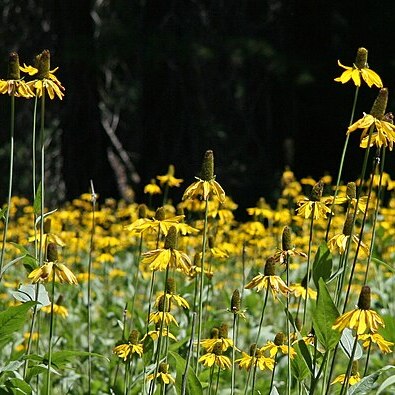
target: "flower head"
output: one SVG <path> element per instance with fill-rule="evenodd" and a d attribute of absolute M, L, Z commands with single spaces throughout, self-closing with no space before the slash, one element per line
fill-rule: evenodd
<path fill-rule="evenodd" d="M 375 145 L 378 147 L 388 147 L 392 151 L 395 138 L 395 126 L 393 123 L 393 117 L 391 113 L 385 115 L 388 98 L 388 88 L 381 88 L 379 94 L 375 101 L 369 114 L 364 113 L 364 116 L 348 127 L 347 133 L 350 133 L 358 129 L 363 129 L 361 136 L 361 140 L 360 147 L 365 148 Z M 370 135 L 369 131 L 371 127 L 375 127 L 373 131 Z"/>
<path fill-rule="evenodd" d="M 309 199 L 305 198 L 305 199 L 298 203 L 299 207 L 296 211 L 298 216 L 302 216 L 306 219 L 311 218 L 311 214 L 315 220 L 323 218 L 326 218 L 327 214 L 332 212 L 327 206 L 325 202 L 321 202 L 321 200 L 324 184 L 322 181 L 320 181 L 314 185 Z"/>
<path fill-rule="evenodd" d="M 240 369 L 244 369 L 248 371 L 253 367 L 258 367 L 262 371 L 266 369 L 273 371 L 275 363 L 274 359 L 270 357 L 266 357 L 262 349 L 256 347 L 256 343 L 250 346 L 250 355 L 242 351 L 242 358 L 235 360 L 235 363 L 238 363 Z"/>
<path fill-rule="evenodd" d="M 159 181 L 161 185 L 167 185 L 170 187 L 179 187 L 180 185 L 183 181 L 183 179 L 178 179 L 174 177 L 175 169 L 174 170 L 174 165 L 169 165 L 168 172 L 164 175 L 160 175 L 156 177 Z"/>
<path fill-rule="evenodd" d="M 351 80 L 352 79 L 355 85 L 359 87 L 361 84 L 361 77 L 367 84 L 370 88 L 374 85 L 378 87 L 378 88 L 382 88 L 383 86 L 381 79 L 377 73 L 370 69 L 368 65 L 367 60 L 368 51 L 364 48 L 358 48 L 356 60 L 352 67 L 342 65 L 338 59 L 338 65 L 346 70 L 340 76 L 334 80 L 343 84 Z"/>
<path fill-rule="evenodd" d="M 346 327 L 356 330 L 357 335 L 361 335 L 368 331 L 371 333 L 376 333 L 380 327 L 384 327 L 385 325 L 383 320 L 375 311 L 370 309 L 370 288 L 367 286 L 363 286 L 359 297 L 358 308 L 345 313 L 338 317 L 331 328 L 342 332 Z"/>
<path fill-rule="evenodd" d="M 132 330 L 129 337 L 128 341 L 125 343 L 120 344 L 115 347 L 114 346 L 113 353 L 115 354 L 119 357 L 123 359 L 125 361 L 133 356 L 133 354 L 137 354 L 140 357 L 142 357 L 143 351 L 143 346 L 141 342 L 140 344 L 138 340 L 139 336 L 139 332 L 136 330 Z"/>
<path fill-rule="evenodd" d="M 214 160 L 213 151 L 209 150 L 210 151 L 206 151 L 202 166 L 201 177 L 194 177 L 198 180 L 190 185 L 185 191 L 183 195 L 182 200 L 191 199 L 200 197 L 204 200 L 208 200 L 211 196 L 215 196 L 221 203 L 225 203 L 225 193 L 223 189 L 217 181 L 215 181 L 214 168 Z"/>
<path fill-rule="evenodd" d="M 175 384 L 175 379 L 168 373 L 169 365 L 170 364 L 164 363 L 160 363 L 158 373 L 153 373 L 148 375 L 147 378 L 148 381 L 152 380 L 156 378 L 157 380 L 162 382 L 164 384 Z"/>
<path fill-rule="evenodd" d="M 264 288 L 266 289 L 270 288 L 273 296 L 276 297 L 280 291 L 283 295 L 287 295 L 290 291 L 290 290 L 285 283 L 279 276 L 275 275 L 275 265 L 276 261 L 275 258 L 271 257 L 266 262 L 264 274 L 260 273 L 251 280 L 245 287 L 247 289 L 257 288 L 257 292 Z"/>
<path fill-rule="evenodd" d="M 268 351 L 270 356 L 270 357 L 274 358 L 278 352 L 280 352 L 284 354 L 290 354 L 290 358 L 292 359 L 296 356 L 296 352 L 292 346 L 290 348 L 285 344 L 286 340 L 286 337 L 284 333 L 280 332 L 275 335 L 274 341 L 267 341 L 266 345 L 265 345 L 261 348 L 262 352 Z"/>
<path fill-rule="evenodd" d="M 54 74 L 58 69 L 58 67 L 50 71 L 50 54 L 49 50 L 44 50 L 41 54 L 37 55 L 35 61 L 35 67 L 31 66 L 27 66 L 25 65 L 19 69 L 31 76 L 37 75 L 36 79 L 27 83 L 30 88 L 35 90 L 37 96 L 41 97 L 43 93 L 43 90 L 46 90 L 51 100 L 55 98 L 55 94 L 61 101 L 64 95 L 63 91 L 65 90 L 61 83 Z"/>
<path fill-rule="evenodd" d="M 212 351 L 205 354 L 199 358 L 198 362 L 200 362 L 205 366 L 210 367 L 216 364 L 219 368 L 224 369 L 230 369 L 232 365 L 231 364 L 229 357 L 222 355 L 223 351 L 222 344 L 218 343 L 213 347 Z"/>
<path fill-rule="evenodd" d="M 17 52 L 13 52 L 9 54 L 8 73 L 7 80 L 0 80 L 0 94 L 7 94 L 10 96 L 29 98 L 34 97 L 34 94 L 26 82 L 20 77 L 19 62 L 19 58 Z"/>

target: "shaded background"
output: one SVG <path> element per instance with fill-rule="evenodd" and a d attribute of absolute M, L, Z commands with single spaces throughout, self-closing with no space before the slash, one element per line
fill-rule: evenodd
<path fill-rule="evenodd" d="M 166 173 L 169 163 L 176 165 L 176 176 L 185 179 L 185 187 L 194 180 L 205 149 L 214 149 L 217 177 L 229 195 L 244 207 L 254 205 L 259 196 L 276 197 L 281 173 L 288 164 L 299 177 L 309 175 L 318 178 L 326 172 L 336 175 L 354 93 L 354 86 L 332 82 L 342 71 L 337 65 L 337 58 L 347 65 L 352 65 L 358 47 L 363 46 L 369 49 L 369 65 L 379 73 L 390 92 L 389 112 L 394 108 L 391 94 L 395 80 L 394 34 L 391 29 L 395 8 L 392 1 L 295 1 L 277 0 L 177 1 L 85 0 L 3 1 L 0 30 L 1 76 L 6 76 L 8 52 L 18 50 L 22 62 L 31 63 L 31 59 L 44 48 L 51 49 L 52 67 L 60 66 L 56 74 L 66 88 L 64 101 L 55 100 L 47 104 L 47 133 L 50 139 L 46 174 L 53 204 L 73 198 L 89 190 L 89 180 L 93 179 L 97 191 L 103 197 L 119 197 L 127 193 L 127 186 L 132 188 L 138 201 L 142 199 L 142 188 L 154 176 Z M 33 100 L 18 100 L 17 107 L 15 193 L 31 197 L 31 137 Z M 0 123 L 1 199 L 6 195 L 8 164 L 8 97 L 0 97 Z M 344 175 L 347 181 L 358 177 L 362 155 L 356 134 L 352 139 Z M 378 91 L 361 87 L 356 117 L 369 110 Z M 393 162 L 389 161 L 386 168 L 394 176 Z"/>

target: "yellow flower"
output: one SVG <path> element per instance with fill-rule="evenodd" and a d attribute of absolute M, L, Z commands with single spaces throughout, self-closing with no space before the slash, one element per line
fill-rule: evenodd
<path fill-rule="evenodd" d="M 154 195 L 155 194 L 161 194 L 162 192 L 159 186 L 157 185 L 155 180 L 153 179 L 152 178 L 151 182 L 144 187 L 144 194 Z"/>
<path fill-rule="evenodd" d="M 171 268 L 175 268 L 179 270 L 188 275 L 190 271 L 191 266 L 191 262 L 188 256 L 184 253 L 174 249 L 158 249 L 150 251 L 143 254 L 142 264 L 149 264 L 149 269 L 153 271 L 160 270 L 158 271 L 163 271 L 167 269 L 167 267 Z"/>
<path fill-rule="evenodd" d="M 359 341 L 360 339 L 363 343 L 362 342 L 363 347 L 367 348 L 369 347 L 371 343 L 377 344 L 381 352 L 385 353 L 389 353 L 393 351 L 388 347 L 395 345 L 393 344 L 395 343 L 388 341 L 386 341 L 380 334 L 376 333 L 366 333 L 368 334 L 363 334 L 359 336 Z"/>
<path fill-rule="evenodd" d="M 176 341 L 177 341 L 176 337 L 170 332 L 165 328 L 162 329 L 162 332 L 160 332 L 160 323 L 159 323 L 156 330 L 150 331 L 144 336 L 142 340 L 144 341 L 147 336 L 151 337 L 152 340 L 155 341 L 159 338 L 159 334 L 161 333 L 161 337 L 168 337 L 173 340 Z"/>
<path fill-rule="evenodd" d="M 38 268 L 34 270 L 29 274 L 28 278 L 32 280 L 33 283 L 37 283 L 40 279 L 45 282 L 50 282 L 53 278 L 54 273 L 61 283 L 65 283 L 77 285 L 78 282 L 75 276 L 70 269 L 68 269 L 66 265 L 56 262 L 46 262 L 45 264 Z"/>
<path fill-rule="evenodd" d="M 361 381 L 360 375 L 359 372 L 354 373 L 356 374 L 350 376 L 349 379 L 349 384 L 350 386 L 354 385 L 360 381 Z M 332 385 L 336 383 L 338 383 L 343 384 L 345 380 L 345 374 L 340 374 L 342 375 L 337 376 L 331 384 Z"/>
<path fill-rule="evenodd" d="M 342 65 L 338 59 L 338 65 L 346 70 L 340 76 L 334 80 L 340 82 L 343 84 L 347 82 L 352 79 L 355 85 L 359 87 L 361 84 L 361 76 L 369 87 L 376 86 L 381 89 L 383 86 L 381 79 L 377 73 L 370 69 L 367 63 L 367 50 L 364 48 L 359 48 L 357 53 L 357 57 L 355 63 L 352 67 Z"/>
<path fill-rule="evenodd" d="M 113 353 L 124 360 L 125 361 L 129 358 L 131 358 L 133 354 L 137 354 L 141 358 L 143 354 L 143 344 L 138 342 L 139 334 L 140 333 L 136 330 L 132 330 L 128 339 L 127 343 L 124 343 L 120 344 L 113 348 Z"/>
<path fill-rule="evenodd" d="M 58 69 L 58 67 L 50 71 L 50 53 L 48 50 L 44 50 L 42 53 L 36 56 L 36 62 L 37 68 L 32 66 L 26 66 L 24 63 L 24 67 L 19 67 L 23 72 L 27 73 L 31 76 L 38 74 L 36 79 L 27 83 L 30 88 L 35 90 L 37 96 L 41 98 L 44 88 L 47 92 L 51 100 L 55 98 L 55 94 L 61 101 L 64 95 L 64 88 L 61 83 L 54 74 Z"/>
<path fill-rule="evenodd" d="M 167 174 L 158 176 L 156 177 L 160 182 L 161 185 L 167 184 L 170 187 L 179 187 L 180 185 L 183 181 L 183 179 L 178 179 L 174 177 L 174 173 L 175 169 L 174 170 L 174 165 L 169 165 L 168 172 Z"/>
<path fill-rule="evenodd" d="M 68 316 L 68 312 L 67 308 L 61 305 L 54 303 L 53 307 L 53 311 L 55 315 L 58 315 L 63 318 L 67 318 Z M 49 305 L 41 308 L 41 311 L 46 312 L 44 313 L 50 314 L 51 312 L 51 305 Z"/>
<path fill-rule="evenodd" d="M 228 328 L 226 324 L 222 324 L 219 328 L 214 327 L 211 331 L 211 339 L 205 339 L 200 342 L 200 346 L 202 347 L 209 353 L 213 352 L 214 349 L 220 349 L 223 353 L 229 348 L 234 348 L 238 350 L 233 343 L 233 340 L 230 338 L 228 338 Z"/>
<path fill-rule="evenodd" d="M 338 317 L 331 328 L 342 332 L 346 327 L 356 330 L 357 335 L 361 335 L 368 331 L 372 333 L 377 332 L 379 328 L 385 326 L 383 319 L 373 310 L 370 309 L 370 288 L 367 286 L 363 286 L 359 297 L 358 308 L 345 313 Z"/>
<path fill-rule="evenodd" d="M 291 284 L 289 287 L 290 290 L 296 298 L 303 297 L 301 298 L 306 299 L 306 288 L 301 284 L 296 284 L 298 283 L 294 284 Z M 308 299 L 315 300 L 316 300 L 317 296 L 317 292 L 309 287 L 308 287 L 307 291 L 308 297 Z"/>
<path fill-rule="evenodd" d="M 274 273 L 275 263 L 276 263 L 275 258 L 271 257 L 266 262 L 264 274 L 260 273 L 251 280 L 245 287 L 247 289 L 251 289 L 257 287 L 257 293 L 264 288 L 266 289 L 270 289 L 275 298 L 280 291 L 283 295 L 287 295 L 290 291 L 290 290 L 282 279 Z"/>
<path fill-rule="evenodd" d="M 217 181 L 215 181 L 213 151 L 206 151 L 203 161 L 201 174 L 201 178 L 195 177 L 197 181 L 190 185 L 185 191 L 183 195 L 182 200 L 198 198 L 202 198 L 204 200 L 208 200 L 212 196 L 216 197 L 220 202 L 220 203 L 224 203 L 226 198 L 225 193 L 223 189 Z"/>
<path fill-rule="evenodd" d="M 159 366 L 159 370 L 157 374 L 153 373 L 147 376 L 147 380 L 149 381 L 155 379 L 155 378 L 160 381 L 167 385 L 170 384 L 175 384 L 175 380 L 168 372 L 169 365 L 165 363 L 161 363 Z"/>
<path fill-rule="evenodd" d="M 277 334 L 274 342 L 272 341 L 267 341 L 266 345 L 264 345 L 261 349 L 262 352 L 268 351 L 271 358 L 274 358 L 278 352 L 280 352 L 284 354 L 290 354 L 290 358 L 292 359 L 296 356 L 296 352 L 293 347 L 288 348 L 288 346 L 284 344 L 277 344 L 276 338 L 277 338 L 279 334 Z"/>
<path fill-rule="evenodd" d="M 369 140 L 369 136 L 368 132 L 370 127 L 374 124 L 375 130 L 371 135 L 370 146 L 371 147 L 375 145 L 382 148 L 382 146 L 387 147 L 392 151 L 395 138 L 395 125 L 385 120 L 381 120 L 372 116 L 374 115 L 364 113 L 364 116 L 349 127 L 347 132 L 348 134 L 358 129 L 364 129 L 361 135 L 361 139 L 360 148 L 366 148 Z"/>
<path fill-rule="evenodd" d="M 346 235 L 342 233 L 334 235 L 330 240 L 329 240 L 327 244 L 330 251 L 333 255 L 337 251 L 340 255 L 344 253 L 346 249 L 348 240 L 350 237 L 350 235 Z M 359 241 L 359 237 L 357 235 L 353 234 L 352 236 L 352 240 L 356 245 L 360 244 L 360 248 L 364 253 L 367 257 L 369 250 L 365 243 Z"/>
<path fill-rule="evenodd" d="M 212 351 L 205 354 L 199 358 L 198 362 L 200 362 L 205 366 L 210 367 L 216 364 L 219 368 L 224 369 L 230 369 L 232 365 L 230 360 L 227 356 L 223 356 L 222 353 L 222 345 L 218 343 L 214 346 L 214 347 Z"/>
<path fill-rule="evenodd" d="M 170 303 L 173 301 L 177 303 L 179 305 L 178 306 L 189 309 L 190 307 L 186 299 L 185 299 L 179 295 L 170 293 L 166 293 L 166 298 L 168 299 L 168 303 Z M 161 298 L 164 294 L 163 290 L 158 296 L 155 302 L 154 306 L 157 306 Z"/>
<path fill-rule="evenodd" d="M 19 58 L 17 52 L 13 52 L 9 54 L 8 71 L 8 76 L 7 80 L 0 80 L 0 94 L 7 94 L 10 96 L 29 98 L 34 97 L 34 94 L 28 85 L 24 80 L 20 78 L 19 62 Z"/>
<path fill-rule="evenodd" d="M 238 363 L 240 369 L 244 369 L 248 371 L 253 367 L 258 367 L 262 371 L 266 369 L 273 371 L 275 363 L 274 359 L 270 357 L 265 357 L 263 353 L 262 349 L 258 349 L 254 343 L 250 348 L 250 355 L 242 351 L 242 358 L 235 360 L 235 363 Z"/>

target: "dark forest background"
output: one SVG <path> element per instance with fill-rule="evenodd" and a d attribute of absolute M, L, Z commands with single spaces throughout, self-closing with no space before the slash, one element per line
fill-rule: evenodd
<path fill-rule="evenodd" d="M 89 180 L 93 179 L 97 192 L 103 197 L 121 197 L 126 184 L 131 186 L 141 201 L 142 187 L 158 174 L 165 174 L 170 163 L 175 164 L 177 177 L 184 178 L 187 187 L 199 169 L 205 149 L 214 149 L 217 176 L 227 193 L 243 206 L 253 205 L 260 196 L 275 197 L 283 169 L 288 164 L 298 177 L 310 175 L 317 178 L 327 172 L 336 175 L 354 93 L 352 84 L 342 85 L 333 81 L 343 71 L 336 65 L 339 58 L 345 65 L 352 65 L 358 47 L 363 46 L 369 50 L 369 64 L 379 74 L 390 91 L 389 111 L 395 110 L 391 94 L 395 87 L 394 6 L 392 1 L 362 1 L 244 0 L 190 1 L 76 0 L 18 1 L 2 0 L 0 32 L 0 76 L 6 77 L 8 52 L 18 50 L 21 61 L 30 64 L 33 57 L 44 49 L 51 50 L 52 66 L 60 66 L 56 74 L 66 88 L 64 101 L 55 100 L 47 104 L 47 133 L 51 136 L 48 153 L 47 185 L 53 185 L 49 195 L 56 204 L 89 191 Z M 31 117 L 34 101 L 17 100 L 15 193 L 31 196 Z M 6 96 L 0 98 L 0 183 L 2 201 L 7 191 L 9 106 Z M 362 153 L 356 135 L 352 138 L 345 171 L 346 180 L 356 180 L 360 170 Z M 378 91 L 365 85 L 361 87 L 356 117 L 369 110 Z M 395 177 L 395 170 L 390 159 L 386 168 Z"/>

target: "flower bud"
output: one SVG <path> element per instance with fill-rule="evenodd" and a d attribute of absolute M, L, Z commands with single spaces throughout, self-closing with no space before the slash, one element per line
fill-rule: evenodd
<path fill-rule="evenodd" d="M 320 181 L 313 186 L 310 196 L 310 200 L 313 201 L 318 201 L 321 199 L 323 191 L 324 184 L 321 179 Z"/>
<path fill-rule="evenodd" d="M 223 323 L 223 324 L 220 325 L 219 330 L 219 337 L 222 338 L 227 338 L 228 336 L 228 325 Z"/>
<path fill-rule="evenodd" d="M 278 332 L 280 333 L 277 333 L 274 339 L 274 343 L 276 346 L 280 346 L 284 344 L 286 339 L 286 337 L 284 333 L 282 332 Z"/>
<path fill-rule="evenodd" d="M 355 199 L 356 197 L 356 186 L 355 182 L 349 182 L 347 185 L 346 193 L 347 197 L 351 199 Z"/>
<path fill-rule="evenodd" d="M 49 50 L 43 50 L 41 54 L 36 57 L 38 73 L 37 76 L 38 79 L 43 79 L 48 77 L 50 69 L 50 54 Z"/>
<path fill-rule="evenodd" d="M 147 218 L 147 206 L 144 204 L 140 204 L 138 207 L 138 217 L 139 219 L 146 218 Z"/>
<path fill-rule="evenodd" d="M 167 280 L 166 284 L 165 291 L 167 294 L 175 294 L 176 292 L 176 284 L 174 278 L 169 277 Z"/>
<path fill-rule="evenodd" d="M 346 219 L 343 228 L 343 234 L 346 236 L 350 236 L 352 231 L 353 223 L 353 214 L 349 212 L 346 217 Z"/>
<path fill-rule="evenodd" d="M 134 345 L 138 344 L 139 337 L 140 335 L 139 331 L 135 330 L 132 330 L 129 336 L 129 342 Z"/>

